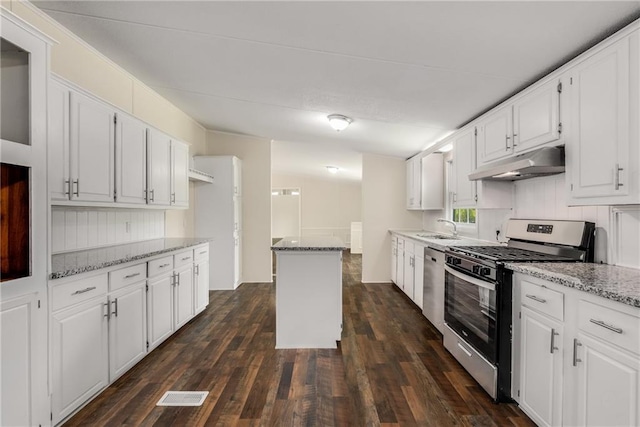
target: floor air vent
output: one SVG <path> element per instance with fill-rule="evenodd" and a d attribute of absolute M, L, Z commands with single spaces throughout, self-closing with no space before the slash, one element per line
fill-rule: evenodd
<path fill-rule="evenodd" d="M 207 391 L 167 391 L 158 402 L 156 406 L 201 406 L 209 392 Z"/>

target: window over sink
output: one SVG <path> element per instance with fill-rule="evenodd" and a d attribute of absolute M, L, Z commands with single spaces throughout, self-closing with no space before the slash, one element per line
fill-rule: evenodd
<path fill-rule="evenodd" d="M 452 220 L 457 223 L 464 224 L 476 224 L 476 208 L 453 208 L 452 211 Z"/>

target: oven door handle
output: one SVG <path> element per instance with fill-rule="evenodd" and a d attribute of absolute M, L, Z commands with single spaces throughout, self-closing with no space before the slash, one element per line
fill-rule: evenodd
<path fill-rule="evenodd" d="M 460 272 L 452 268 L 447 265 L 444 266 L 445 271 L 454 276 L 460 279 L 470 283 L 477 286 L 488 289 L 495 292 L 496 286 L 494 283 L 480 280 L 478 279 Z"/>

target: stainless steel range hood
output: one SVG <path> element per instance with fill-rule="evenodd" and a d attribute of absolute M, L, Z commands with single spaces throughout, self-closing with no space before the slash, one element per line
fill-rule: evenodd
<path fill-rule="evenodd" d="M 541 176 L 563 173 L 565 169 L 564 147 L 546 147 L 537 150 L 506 159 L 497 161 L 478 168 L 468 176 L 469 180 L 489 180 L 512 181 L 519 180 Z"/>

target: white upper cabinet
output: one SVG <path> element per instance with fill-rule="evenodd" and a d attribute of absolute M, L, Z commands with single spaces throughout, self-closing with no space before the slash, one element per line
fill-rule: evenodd
<path fill-rule="evenodd" d="M 116 143 L 116 201 L 125 203 L 146 204 L 146 125 L 138 120 L 126 115 L 122 114 L 117 116 Z"/>
<path fill-rule="evenodd" d="M 99 202 L 114 202 L 114 147 L 115 113 L 113 109 L 98 101 L 71 90 L 70 104 L 71 108 L 70 119 L 70 152 L 71 200 Z"/>
<path fill-rule="evenodd" d="M 148 204 L 169 206 L 172 200 L 171 193 L 172 184 L 171 181 L 171 141 L 170 137 L 154 129 L 148 129 L 147 134 L 147 200 Z"/>
<path fill-rule="evenodd" d="M 562 93 L 562 83 L 557 79 L 553 79 L 515 100 L 513 107 L 513 149 L 516 153 L 525 151 L 538 146 L 556 141 L 561 137 L 560 113 L 560 97 Z"/>
<path fill-rule="evenodd" d="M 477 126 L 477 139 L 478 161 L 479 164 L 490 162 L 499 159 L 510 156 L 513 152 L 512 107 L 508 106 L 499 109 L 480 121 Z"/>
<path fill-rule="evenodd" d="M 70 89 L 50 78 L 48 92 L 48 184 L 51 200 L 70 200 L 70 185 L 69 160 L 70 162 L 69 127 L 70 123 L 69 116 Z"/>
<path fill-rule="evenodd" d="M 475 169 L 475 135 L 474 128 L 472 127 L 456 134 L 453 139 L 452 188 L 452 199 L 454 207 L 464 207 L 475 206 L 476 202 L 476 182 L 468 180 L 468 175 Z"/>
<path fill-rule="evenodd" d="M 176 141 L 171 141 L 171 152 L 172 178 L 171 183 L 172 187 L 171 194 L 171 204 L 177 207 L 189 207 L 189 183 L 188 179 L 189 163 L 189 145 Z"/>
<path fill-rule="evenodd" d="M 421 208 L 424 210 L 444 209 L 444 190 L 445 186 L 444 179 L 444 161 L 442 153 L 433 153 L 427 156 L 421 158 Z"/>
<path fill-rule="evenodd" d="M 411 158 L 406 161 L 406 205 L 407 209 L 414 209 L 418 210 L 421 209 L 421 156 L 419 155 Z"/>
<path fill-rule="evenodd" d="M 640 202 L 639 117 L 638 103 L 639 95 L 639 41 L 638 30 L 587 57 L 568 71 L 569 89 L 571 93 L 569 141 L 566 148 L 568 199 L 569 205 L 635 204 Z"/>

